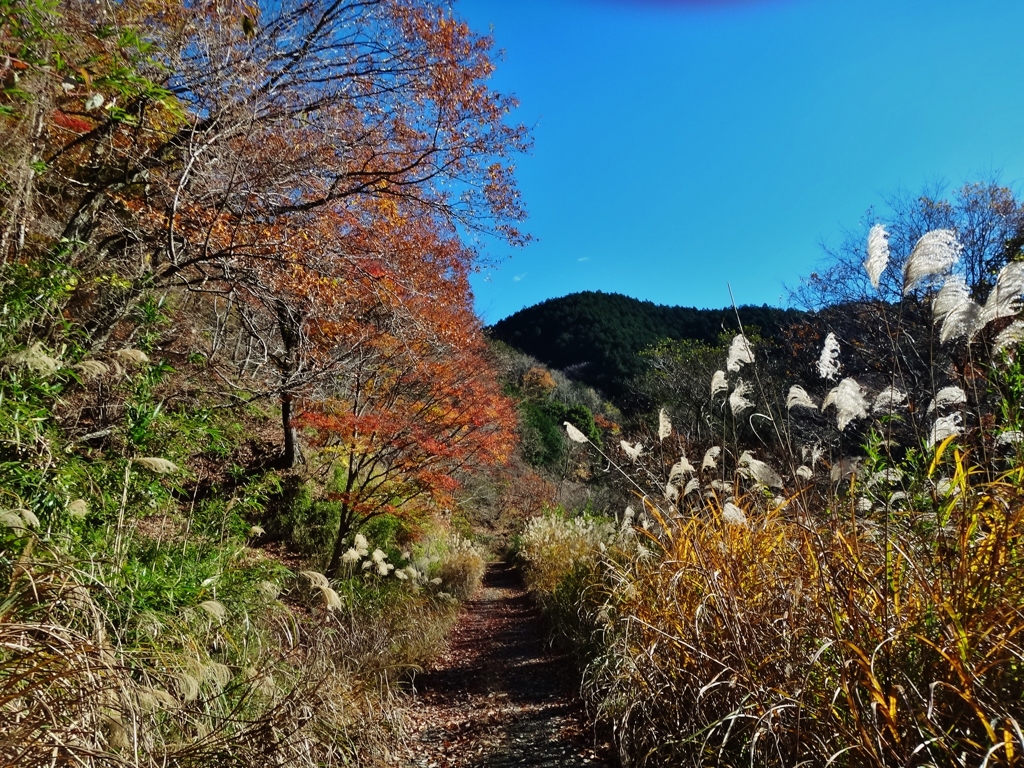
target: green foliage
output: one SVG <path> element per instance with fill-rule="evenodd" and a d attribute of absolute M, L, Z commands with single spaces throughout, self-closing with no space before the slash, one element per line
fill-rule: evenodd
<path fill-rule="evenodd" d="M 523 444 L 520 451 L 531 465 L 550 469 L 557 468 L 565 459 L 568 447 L 563 424 L 568 421 L 582 431 L 598 446 L 602 445 L 601 434 L 595 423 L 593 413 L 583 404 L 567 404 L 552 400 L 537 401 L 528 400 L 521 403 Z"/>
<path fill-rule="evenodd" d="M 283 539 L 297 551 L 314 559 L 326 553 L 333 542 L 340 516 L 340 505 L 336 502 L 317 498 L 317 488 L 296 474 L 289 474 L 284 477 L 280 491 L 269 500 L 265 525 L 269 537 Z"/>

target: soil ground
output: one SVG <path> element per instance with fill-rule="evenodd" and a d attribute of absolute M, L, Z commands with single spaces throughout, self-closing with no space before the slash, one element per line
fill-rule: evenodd
<path fill-rule="evenodd" d="M 410 735 L 399 763 L 407 768 L 581 768 L 613 768 L 619 765 L 608 738 L 590 724 L 578 695 L 579 676 L 570 658 L 548 647 L 546 630 L 537 609 L 525 591 L 517 571 L 505 563 L 490 565 L 478 596 L 467 603 L 451 637 L 448 650 L 424 673 L 415 678 L 415 703 L 410 709 Z"/>

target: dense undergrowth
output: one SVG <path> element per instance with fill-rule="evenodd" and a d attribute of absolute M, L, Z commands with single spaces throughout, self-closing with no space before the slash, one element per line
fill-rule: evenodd
<path fill-rule="evenodd" d="M 0 755 L 5 765 L 305 765 L 373 763 L 384 757 L 402 732 L 399 690 L 406 675 L 437 650 L 455 614 L 457 599 L 471 593 L 483 570 L 482 553 L 457 535 L 421 533 L 414 541 L 397 518 L 385 518 L 352 539 L 344 574 L 331 582 L 319 572 L 327 553 L 310 535 L 329 513 L 329 502 L 299 502 L 284 487 L 300 481 L 308 494 L 318 486 L 301 474 L 258 466 L 247 446 L 267 417 L 221 409 L 176 408 L 164 385 L 176 373 L 137 350 L 72 364 L 38 348 L 8 355 L 0 378 L 3 526 L 0 530 L 0 659 Z M 98 398 L 120 413 L 103 436 L 68 440 L 66 423 L 84 418 Z M 292 537 L 273 542 L 267 531 L 276 526 Z"/>
<path fill-rule="evenodd" d="M 1000 274 L 985 310 L 962 296 L 958 319 L 940 297 L 934 304 L 945 342 L 966 342 L 952 355 L 970 355 L 974 364 L 935 372 L 927 399 L 901 388 L 901 370 L 892 368 L 888 386 L 874 391 L 848 375 L 838 384 L 841 348 L 833 334 L 814 367 L 828 388 L 821 407 L 807 378 L 783 396 L 759 385 L 755 349 L 741 333 L 730 346 L 727 370 L 714 374 L 707 411 L 720 421 L 719 439 L 710 445 L 685 436 L 703 433 L 661 411 L 652 448 L 623 440 L 621 463 L 568 423 L 568 436 L 618 471 L 634 497 L 630 509 L 578 516 L 552 512 L 529 523 L 517 544 L 529 585 L 587 664 L 586 690 L 595 708 L 613 723 L 625 765 L 815 766 L 965 766 L 1018 764 L 1024 745 L 1024 590 L 1019 575 L 1024 564 L 1024 464 L 1018 447 L 1021 433 L 1020 366 L 1014 346 L 1015 315 L 1020 264 L 1012 263 Z M 941 233 L 952 253 L 929 254 L 934 274 L 957 290 L 957 279 L 946 274 L 956 261 L 955 237 Z M 912 258 L 905 271 L 910 291 L 921 267 Z M 995 337 L 982 335 L 993 321 L 1007 329 Z"/>

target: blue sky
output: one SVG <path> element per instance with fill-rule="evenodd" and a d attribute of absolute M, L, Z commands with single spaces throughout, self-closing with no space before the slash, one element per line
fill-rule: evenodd
<path fill-rule="evenodd" d="M 740 303 L 785 304 L 786 291 L 820 262 L 822 241 L 838 244 L 845 230 L 867 232 L 866 210 L 901 187 L 915 192 L 938 179 L 956 185 L 998 173 L 1002 183 L 1020 188 L 1024 175 L 1024 7 L 1022 0 L 645 0 L 458 0 L 454 9 L 479 32 L 490 31 L 503 55 L 492 85 L 521 99 L 517 118 L 533 128 L 533 155 L 518 159 L 518 175 L 536 242 L 525 249 L 492 249 L 501 262 L 473 279 L 478 311 L 488 324 L 541 300 L 583 290 L 617 292 L 664 304 L 719 308 L 729 303 L 728 283 Z"/>

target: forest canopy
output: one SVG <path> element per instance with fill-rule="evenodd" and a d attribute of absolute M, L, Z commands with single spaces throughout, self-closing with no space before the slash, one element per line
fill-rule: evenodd
<path fill-rule="evenodd" d="M 715 345 L 723 334 L 737 333 L 736 313 L 745 326 L 757 327 L 763 335 L 773 335 L 804 317 L 802 312 L 768 307 L 745 306 L 716 310 L 660 305 L 613 293 L 587 291 L 549 300 L 522 310 L 488 328 L 492 337 L 522 350 L 548 365 L 564 370 L 579 380 L 597 388 L 623 405 L 628 405 L 636 395 L 630 384 L 646 369 L 641 352 L 663 340 L 691 340 Z"/>

